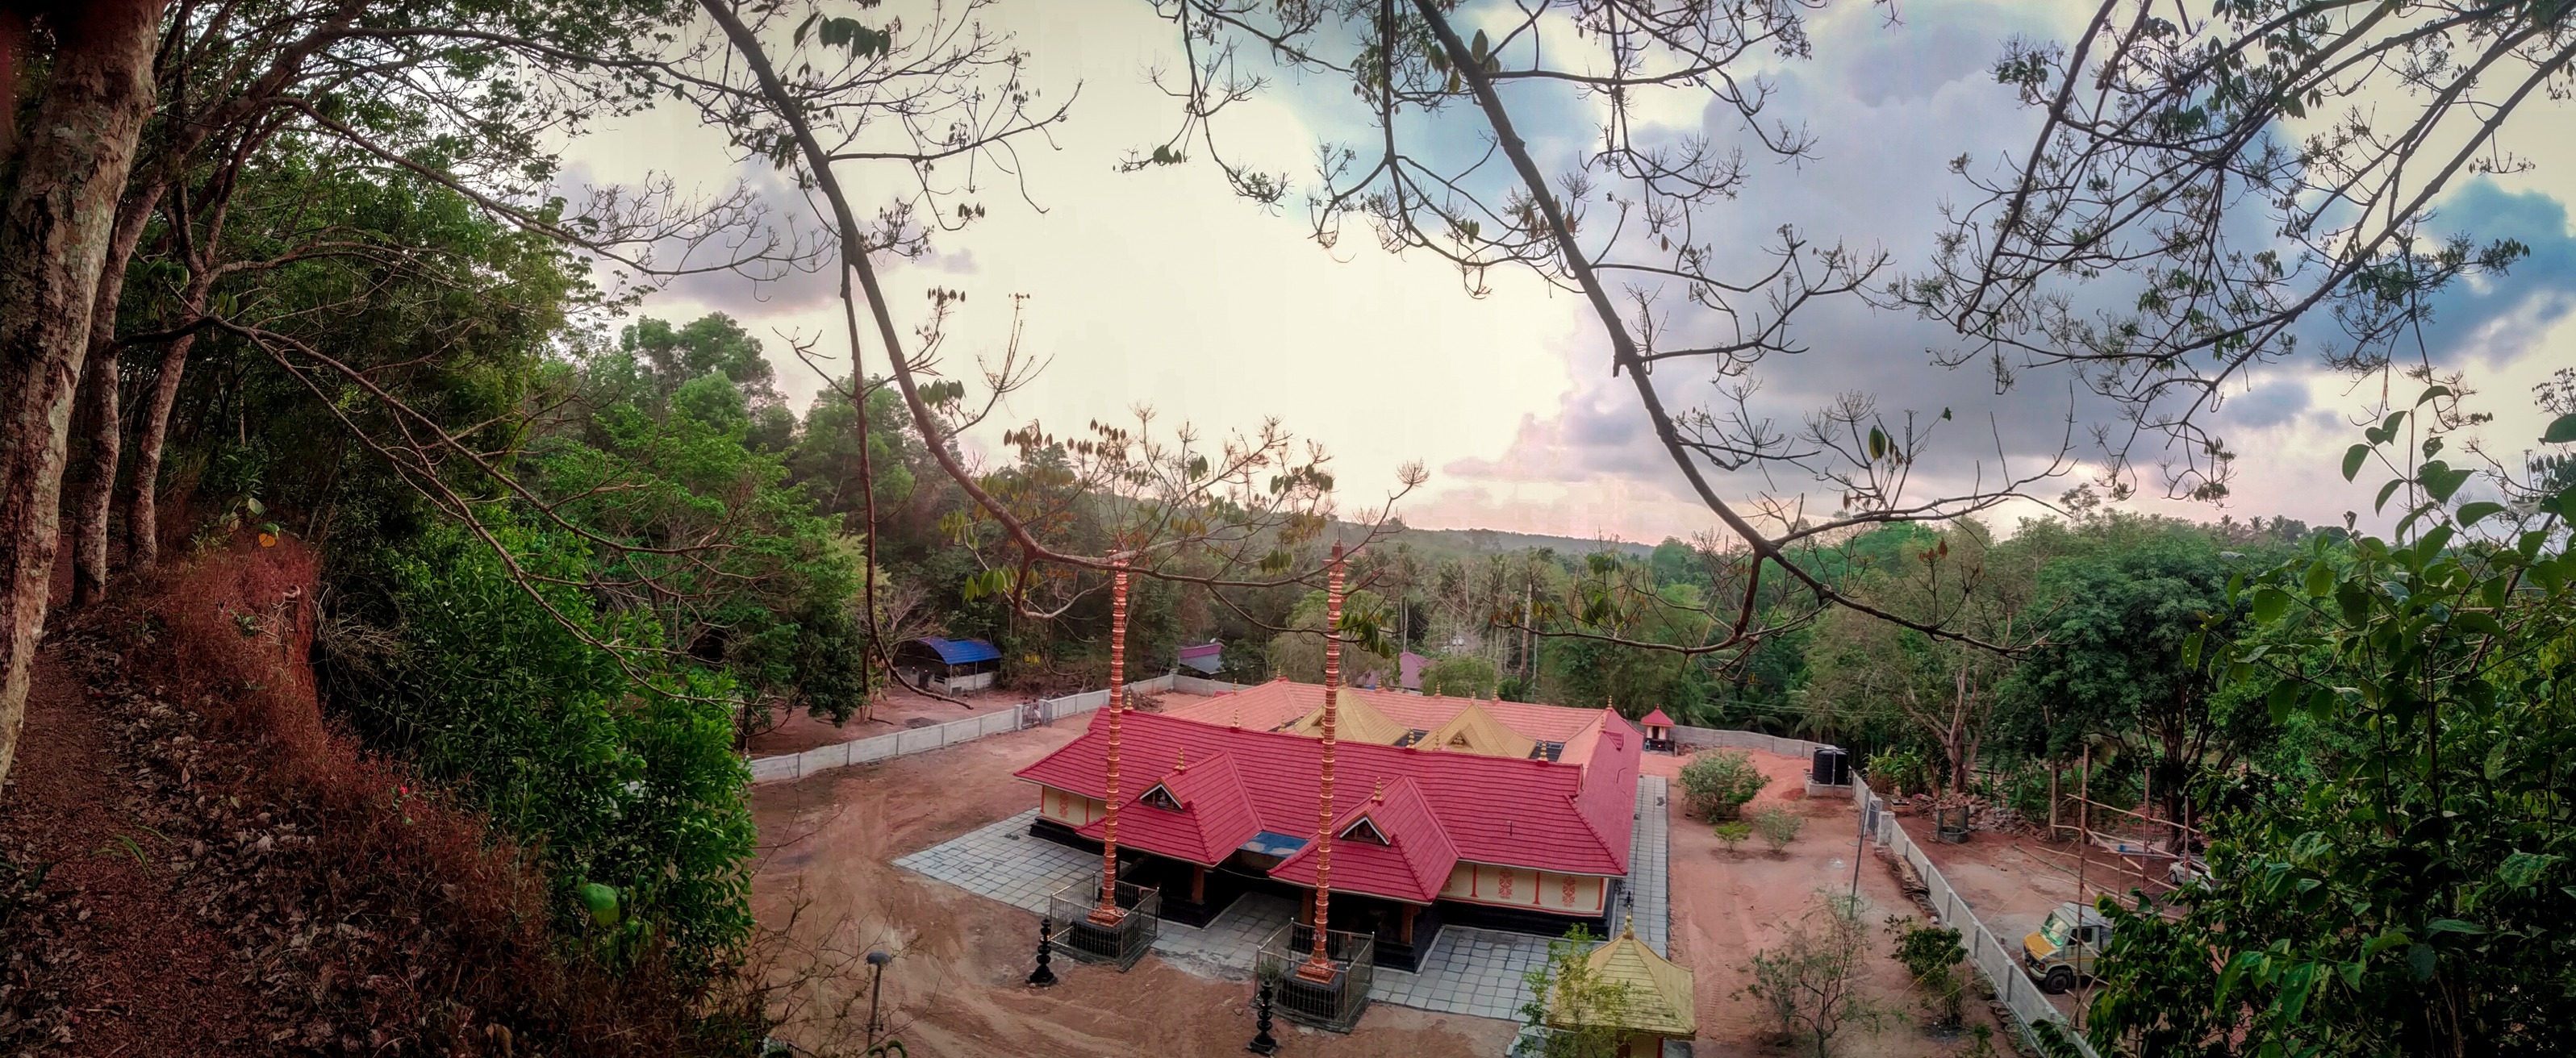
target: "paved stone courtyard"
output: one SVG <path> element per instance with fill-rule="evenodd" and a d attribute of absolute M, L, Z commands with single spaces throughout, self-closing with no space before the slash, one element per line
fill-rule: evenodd
<path fill-rule="evenodd" d="M 1374 1000 L 1435 1011 L 1511 1020 L 1530 998 L 1522 976 L 1545 961 L 1549 939 L 1535 935 L 1457 926 L 1444 927 L 1417 973 L 1378 968 L 1372 994 Z M 1033 808 L 942 844 L 897 859 L 894 865 L 1037 914 L 1045 914 L 1049 895 L 1068 885 L 1098 876 L 1100 857 L 1028 835 L 1037 810 Z M 1247 893 L 1203 929 L 1164 922 L 1154 947 L 1157 954 L 1183 969 L 1206 976 L 1248 980 L 1258 944 L 1291 919 L 1297 904 L 1278 897 Z M 1665 953 L 1669 927 L 1666 779 L 1640 776 L 1627 891 L 1635 932 L 1654 950 Z"/>

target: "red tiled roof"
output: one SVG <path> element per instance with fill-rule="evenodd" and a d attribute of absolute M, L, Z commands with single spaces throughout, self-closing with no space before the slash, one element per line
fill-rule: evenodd
<path fill-rule="evenodd" d="M 1559 762 L 1428 752 L 1362 743 L 1340 742 L 1336 759 L 1336 803 L 1366 804 L 1377 782 L 1407 780 L 1459 860 L 1585 875 L 1624 875 L 1627 869 L 1640 741 L 1623 721 L 1610 727 L 1607 712 L 1590 713 L 1588 754 L 1579 760 L 1570 752 Z M 1227 759 L 1260 829 L 1301 837 L 1314 834 L 1321 740 L 1176 716 L 1131 712 L 1123 718 L 1122 760 L 1162 766 L 1185 752 L 1194 762 Z M 1106 725 L 1096 712 L 1085 735 L 1015 774 L 1034 782 L 1096 798 L 1105 793 Z M 1120 843 L 1195 862 L 1214 849 L 1220 832 L 1241 826 L 1204 824 L 1191 833 L 1134 827 L 1122 804 Z M 1399 899 L 1418 899 L 1418 886 L 1376 878 L 1387 890 L 1364 887 L 1355 879 L 1351 889 Z M 1162 810 L 1137 807 L 1134 818 L 1150 818 Z M 1340 847 L 1337 841 L 1336 888 L 1341 888 Z"/>
<path fill-rule="evenodd" d="M 1658 707 L 1642 718 L 1641 723 L 1651 726 L 1674 727 L 1674 721 Z"/>
<path fill-rule="evenodd" d="M 1220 753 L 1180 769 L 1170 769 L 1132 794 L 1123 794 L 1120 809 L 1120 843 L 1206 866 L 1216 866 L 1262 828 L 1228 754 Z M 1143 795 L 1158 785 L 1168 791 L 1184 810 L 1176 812 L 1143 803 Z M 1105 819 L 1081 828 L 1078 832 L 1097 841 L 1105 835 Z"/>
<path fill-rule="evenodd" d="M 1387 690 L 1345 687 L 1341 690 L 1345 701 L 1357 699 L 1407 727 L 1429 731 L 1444 726 L 1470 704 L 1480 707 L 1506 727 L 1535 740 L 1564 743 L 1599 722 L 1602 711 L 1529 703 L 1408 694 Z M 1303 718 L 1322 706 L 1323 686 L 1282 680 L 1261 684 L 1179 708 L 1166 714 L 1218 725 L 1239 724 L 1243 728 L 1268 731 Z"/>
<path fill-rule="evenodd" d="M 1332 880 L 1335 887 L 1424 904 L 1431 903 L 1445 884 L 1459 857 L 1433 810 L 1410 778 L 1399 778 L 1387 783 L 1380 801 L 1374 789 L 1357 804 L 1341 812 L 1334 825 Z M 1315 886 L 1320 844 L 1311 842 L 1271 872 L 1275 878 L 1305 887 Z M 1364 818 L 1391 843 L 1383 846 L 1364 840 L 1338 837 Z"/>

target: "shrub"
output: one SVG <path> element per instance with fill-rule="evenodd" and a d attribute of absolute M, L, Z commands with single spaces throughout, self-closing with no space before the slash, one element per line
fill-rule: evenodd
<path fill-rule="evenodd" d="M 1755 953 L 1745 968 L 1753 980 L 1739 994 L 1757 998 L 1780 1039 L 1801 1045 L 1819 1058 L 1827 1054 L 1832 1038 L 1848 1025 L 1857 1024 L 1874 1031 L 1884 1012 L 1858 993 L 1865 931 L 1860 917 L 1863 904 L 1856 898 L 1826 892 L 1778 946 Z"/>
<path fill-rule="evenodd" d="M 1927 992 L 1937 1027 L 1955 1028 L 1962 1021 L 1965 983 L 1957 968 L 1966 960 L 1959 930 L 1918 923 L 1909 917 L 1890 916 L 1887 923 L 1888 932 L 1898 941 L 1892 956 L 1907 968 L 1912 979 Z"/>
<path fill-rule="evenodd" d="M 1803 827 L 1803 817 L 1783 807 L 1772 806 L 1754 814 L 1752 818 L 1752 826 L 1770 846 L 1775 854 L 1782 852 L 1796 839 Z"/>
<path fill-rule="evenodd" d="M 1593 970 L 1587 958 L 1598 938 L 1578 923 L 1561 939 L 1550 942 L 1548 960 L 1523 975 L 1533 999 L 1520 1008 L 1523 1024 L 1532 1030 L 1512 1052 L 1515 1058 L 1618 1058 L 1626 1052 L 1629 1032 L 1622 1026 L 1628 1020 L 1632 1001 L 1626 983 L 1601 977 Z"/>
<path fill-rule="evenodd" d="M 1737 820 L 1717 824 L 1714 829 L 1715 836 L 1732 852 L 1739 848 L 1741 844 L 1752 836 L 1753 831 L 1750 824 Z"/>
<path fill-rule="evenodd" d="M 1679 780 L 1688 806 L 1715 820 L 1733 819 L 1740 813 L 1741 806 L 1753 799 L 1770 781 L 1754 765 L 1749 753 L 1741 751 L 1717 751 L 1694 756 L 1680 771 Z"/>

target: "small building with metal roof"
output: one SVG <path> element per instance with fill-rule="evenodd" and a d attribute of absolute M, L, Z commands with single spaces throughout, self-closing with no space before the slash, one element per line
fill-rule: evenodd
<path fill-rule="evenodd" d="M 895 664 L 914 680 L 942 693 L 959 693 L 988 688 L 994 684 L 1000 665 L 1001 653 L 995 645 L 981 639 L 951 639 L 936 637 L 921 637 L 903 642 L 896 649 Z"/>

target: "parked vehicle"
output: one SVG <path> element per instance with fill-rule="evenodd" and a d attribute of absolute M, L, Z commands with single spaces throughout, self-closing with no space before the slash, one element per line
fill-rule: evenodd
<path fill-rule="evenodd" d="M 2111 927 L 2107 920 L 2092 908 L 2067 901 L 2051 911 L 2038 930 L 2024 936 L 2024 970 L 2046 993 L 2059 994 L 2071 989 L 2080 978 L 2093 975 L 2095 961 L 2109 940 Z"/>
<path fill-rule="evenodd" d="M 2206 862 L 2197 854 L 2180 857 L 2167 869 L 2167 881 L 2177 889 L 2210 880 L 2211 872 Z"/>

